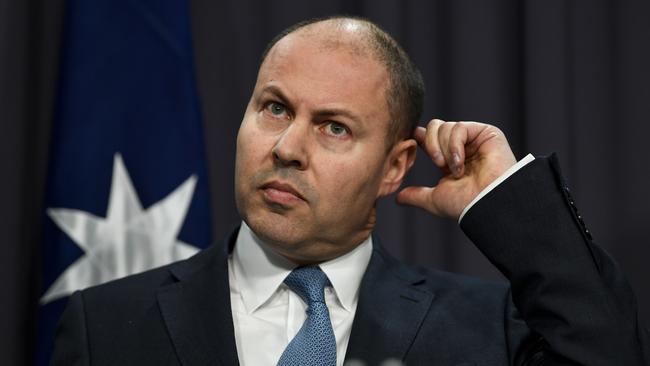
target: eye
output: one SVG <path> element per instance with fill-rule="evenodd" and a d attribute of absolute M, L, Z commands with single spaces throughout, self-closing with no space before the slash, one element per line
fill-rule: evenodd
<path fill-rule="evenodd" d="M 336 137 L 342 137 L 348 135 L 349 133 L 348 129 L 343 125 L 337 122 L 331 122 L 327 123 L 325 127 L 325 133 Z"/>
<path fill-rule="evenodd" d="M 266 106 L 265 108 L 272 116 L 282 118 L 286 118 L 288 114 L 287 108 L 283 104 L 276 102 L 269 102 Z"/>

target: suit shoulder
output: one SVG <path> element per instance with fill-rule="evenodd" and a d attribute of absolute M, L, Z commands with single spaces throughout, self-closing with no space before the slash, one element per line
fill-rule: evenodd
<path fill-rule="evenodd" d="M 463 274 L 428 268 L 422 268 L 420 269 L 429 280 L 439 289 L 479 292 L 502 293 L 505 291 L 509 291 L 509 283 L 501 280 L 491 280 Z"/>
<path fill-rule="evenodd" d="M 491 280 L 430 268 L 408 264 L 397 259 L 380 250 L 380 254 L 387 262 L 395 275 L 421 289 L 434 293 L 439 300 L 448 300 L 456 304 L 475 304 L 480 303 L 485 305 L 489 304 L 498 308 L 502 308 L 509 299 L 510 291 L 510 286 L 507 281 Z"/>
<path fill-rule="evenodd" d="M 180 262 L 179 261 L 143 272 L 131 275 L 105 283 L 87 288 L 81 291 L 85 299 L 98 297 L 113 298 L 136 296 L 142 296 L 150 293 L 160 287 L 175 281 L 170 271 L 173 266 Z"/>
<path fill-rule="evenodd" d="M 177 273 L 184 274 L 192 271 L 197 270 L 204 266 L 213 255 L 214 250 L 213 246 L 199 252 L 193 256 L 189 258 L 181 260 L 159 267 L 87 288 L 81 291 L 85 302 L 99 302 L 114 303 L 126 300 L 142 299 L 155 297 L 159 288 L 177 282 L 178 278 Z"/>
<path fill-rule="evenodd" d="M 376 248 L 375 253 L 378 257 L 381 257 L 396 276 L 407 282 L 417 283 L 435 291 L 451 291 L 491 293 L 497 293 L 502 294 L 509 291 L 510 287 L 508 282 L 504 280 L 490 280 L 464 274 L 450 272 L 437 269 L 409 264 L 394 257 L 387 252 L 382 248 Z"/>
<path fill-rule="evenodd" d="M 425 268 L 420 270 L 426 278 L 426 286 L 440 295 L 451 296 L 456 296 L 470 300 L 485 302 L 491 299 L 498 302 L 502 302 L 507 295 L 508 297 L 510 290 L 509 282 L 496 280 L 490 280 L 462 274 L 433 269 Z"/>

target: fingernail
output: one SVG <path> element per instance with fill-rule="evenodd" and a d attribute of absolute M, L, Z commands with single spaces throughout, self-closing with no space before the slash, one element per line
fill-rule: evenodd
<path fill-rule="evenodd" d="M 460 162 L 460 157 L 458 153 L 453 153 L 452 155 L 453 165 L 458 165 Z"/>
<path fill-rule="evenodd" d="M 432 157 L 433 160 L 437 162 L 438 161 L 439 161 L 441 157 L 441 153 L 439 152 L 435 152 Z"/>

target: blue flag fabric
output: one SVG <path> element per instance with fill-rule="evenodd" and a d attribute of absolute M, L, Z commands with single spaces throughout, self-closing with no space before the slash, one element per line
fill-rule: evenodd
<path fill-rule="evenodd" d="M 68 296 L 76 290 L 115 279 L 187 257 L 209 244 L 211 239 L 208 188 L 200 113 L 195 81 L 188 3 L 182 0 L 68 0 L 66 9 L 56 113 L 53 124 L 46 192 L 42 250 L 42 295 L 39 308 L 36 365 L 46 365 L 51 357 L 55 328 Z"/>

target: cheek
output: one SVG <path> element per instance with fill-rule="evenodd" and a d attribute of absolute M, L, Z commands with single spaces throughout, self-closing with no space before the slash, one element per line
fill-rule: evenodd
<path fill-rule="evenodd" d="M 258 131 L 253 120 L 249 119 L 242 122 L 237 139 L 236 168 L 238 173 L 246 171 L 254 171 L 259 168 L 266 156 L 270 154 L 273 146 L 273 141 Z"/>
<path fill-rule="evenodd" d="M 351 206 L 357 204 L 371 205 L 374 201 L 378 188 L 381 175 L 381 164 L 377 163 L 376 159 L 352 159 L 348 158 L 343 161 L 330 161 L 325 163 L 323 172 L 326 176 L 318 180 L 321 188 L 326 191 L 331 202 L 336 202 L 338 206 Z"/>

